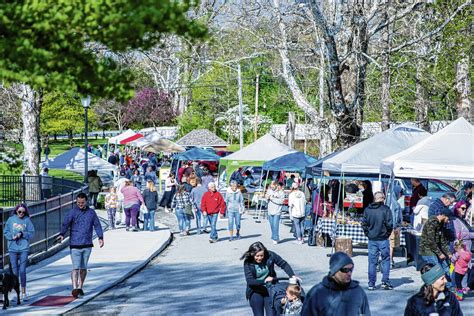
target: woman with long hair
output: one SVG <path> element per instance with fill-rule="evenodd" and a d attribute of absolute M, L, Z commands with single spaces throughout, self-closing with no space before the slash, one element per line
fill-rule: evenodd
<path fill-rule="evenodd" d="M 172 203 L 172 208 L 174 209 L 178 222 L 181 236 L 190 235 L 189 231 L 191 227 L 190 220 L 189 216 L 185 213 L 186 208 L 192 205 L 190 194 L 186 191 L 183 185 L 179 185 L 176 193 L 173 198 Z"/>
<path fill-rule="evenodd" d="M 419 292 L 408 299 L 404 315 L 409 316 L 436 315 L 447 315 L 454 316 L 463 315 L 458 301 L 453 293 L 446 288 L 447 280 L 443 269 L 440 265 L 426 264 L 421 270 L 421 277 L 424 283 Z"/>
<path fill-rule="evenodd" d="M 276 265 L 285 271 L 289 277 L 296 277 L 294 272 L 289 264 L 277 254 L 269 250 L 260 242 L 254 242 L 242 256 L 240 259 L 244 261 L 244 272 L 247 284 L 246 291 L 246 297 L 250 305 L 255 316 L 264 316 L 264 310 L 266 315 L 273 315 L 271 303 L 271 299 L 265 284 L 268 283 L 277 283 L 278 281 L 274 266 Z"/>
<path fill-rule="evenodd" d="M 144 215 L 144 230 L 154 231 L 155 227 L 155 213 L 157 208 L 158 202 L 158 194 L 152 179 L 148 179 L 146 183 L 146 188 L 143 193 L 144 200 L 147 211 Z"/>
<path fill-rule="evenodd" d="M 35 231 L 32 221 L 31 221 L 27 206 L 24 204 L 19 204 L 12 213 L 5 224 L 4 235 L 8 243 L 7 245 L 10 259 L 10 263 L 14 274 L 19 277 L 21 286 L 21 295 L 23 301 L 27 301 L 28 297 L 26 291 L 26 268 L 30 245 L 30 240 L 34 237 Z"/>

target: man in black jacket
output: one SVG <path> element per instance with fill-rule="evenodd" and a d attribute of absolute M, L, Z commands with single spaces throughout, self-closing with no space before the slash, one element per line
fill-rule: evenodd
<path fill-rule="evenodd" d="M 363 315 L 370 316 L 371 314 L 367 297 L 364 291 L 360 286 L 358 281 L 352 280 L 352 272 L 354 268 L 354 264 L 351 258 L 346 254 L 342 252 L 336 252 L 331 256 L 329 264 L 330 270 L 327 276 L 323 278 L 322 282 L 314 286 L 308 293 L 304 301 L 303 309 L 301 315 L 306 316 L 342 316 Z"/>
<path fill-rule="evenodd" d="M 369 240 L 368 245 L 368 280 L 369 278 L 368 290 L 375 290 L 376 274 L 376 265 L 380 254 L 381 257 L 382 284 L 380 288 L 388 290 L 394 289 L 389 280 L 390 264 L 390 251 L 389 238 L 393 229 L 393 224 L 391 211 L 389 207 L 384 205 L 385 195 L 381 192 L 376 192 L 374 195 L 374 203 L 371 203 L 364 211 L 364 217 L 362 223 L 362 227 Z"/>

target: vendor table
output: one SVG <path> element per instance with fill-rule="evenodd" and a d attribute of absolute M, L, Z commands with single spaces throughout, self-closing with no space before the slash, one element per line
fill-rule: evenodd
<path fill-rule="evenodd" d="M 353 243 L 368 243 L 368 239 L 365 235 L 361 225 L 347 224 L 340 224 L 334 225 L 336 220 L 325 218 L 320 218 L 317 224 L 317 233 L 323 233 L 328 234 L 333 241 L 335 237 L 347 237 L 351 238 Z M 400 245 L 405 247 L 405 236 L 404 232 L 409 229 L 405 227 L 401 227 L 400 234 Z"/>

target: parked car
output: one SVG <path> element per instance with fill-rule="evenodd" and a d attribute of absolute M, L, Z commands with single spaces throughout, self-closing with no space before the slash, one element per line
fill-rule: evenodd
<path fill-rule="evenodd" d="M 456 189 L 450 185 L 442 181 L 435 179 L 431 179 L 427 180 L 421 180 L 422 185 L 426 188 L 428 192 L 428 196 L 429 196 L 433 199 L 440 198 L 443 194 L 448 193 L 456 193 Z M 405 178 L 401 179 L 395 179 L 399 183 L 403 190 L 403 193 L 405 197 L 405 211 L 408 212 L 409 210 L 410 199 L 412 194 L 412 186 L 411 182 L 409 178 Z"/>

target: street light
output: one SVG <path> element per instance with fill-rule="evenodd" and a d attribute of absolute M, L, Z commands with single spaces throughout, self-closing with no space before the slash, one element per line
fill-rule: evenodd
<path fill-rule="evenodd" d="M 88 96 L 81 98 L 81 103 L 84 109 L 85 119 L 85 153 L 84 172 L 84 183 L 87 184 L 88 174 L 88 109 L 90 105 L 91 101 L 91 98 L 88 94 Z"/>

